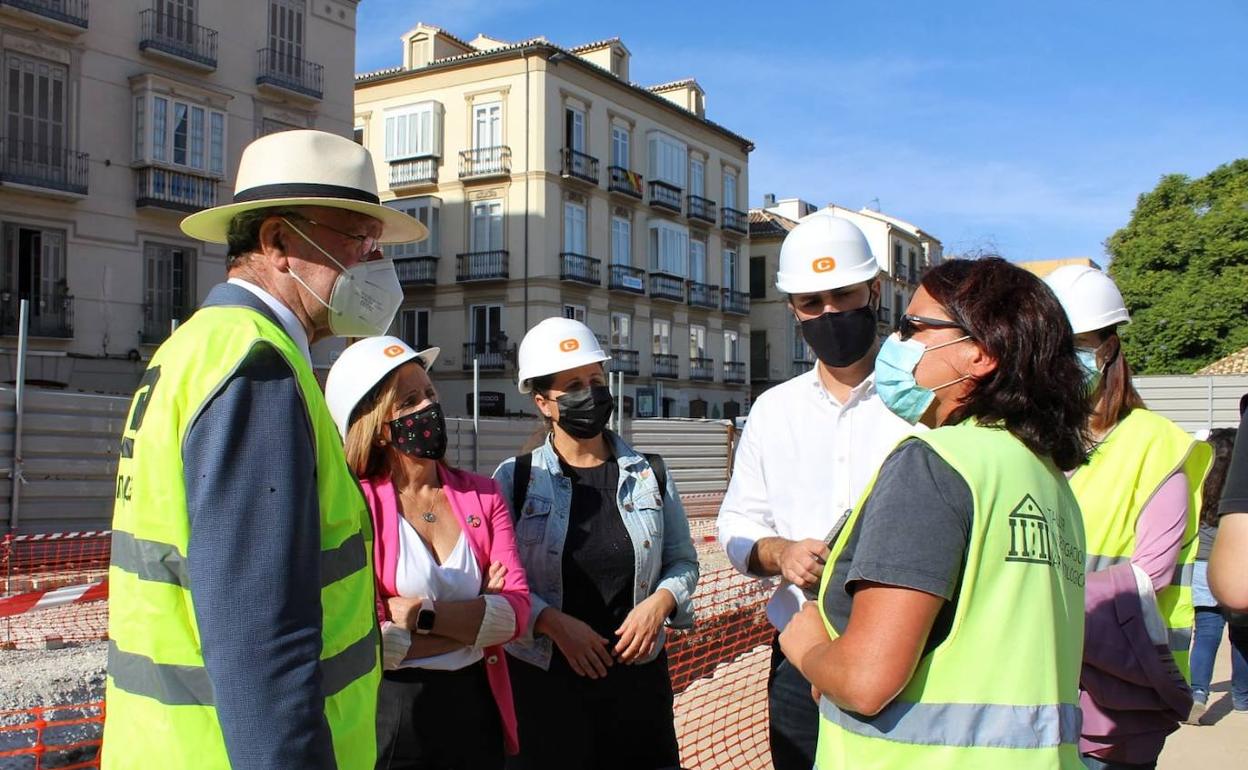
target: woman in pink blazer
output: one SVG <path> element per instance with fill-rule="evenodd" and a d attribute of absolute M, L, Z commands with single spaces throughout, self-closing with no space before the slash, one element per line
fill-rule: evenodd
<path fill-rule="evenodd" d="M 504 755 L 518 752 L 516 722 L 503 645 L 521 634 L 530 619 L 530 596 L 516 546 L 509 510 L 493 479 L 448 467 L 443 458 L 446 447 L 445 421 L 428 370 L 439 353 L 438 347 L 418 352 L 394 336 L 361 339 L 342 353 L 327 377 L 326 398 L 333 417 L 344 437 L 347 461 L 359 479 L 372 516 L 374 535 L 373 551 L 383 642 L 383 673 L 378 706 L 378 768 L 496 770 L 503 767 Z"/>

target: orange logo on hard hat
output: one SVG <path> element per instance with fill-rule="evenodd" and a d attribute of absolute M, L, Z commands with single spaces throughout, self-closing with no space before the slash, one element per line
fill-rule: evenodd
<path fill-rule="evenodd" d="M 834 270 L 836 266 L 836 262 L 834 258 L 830 257 L 822 257 L 812 261 L 812 269 L 817 273 L 822 273 Z"/>
<path fill-rule="evenodd" d="M 391 358 L 400 356 L 406 352 L 406 350 L 403 346 L 397 345 L 391 345 L 383 350 L 384 355 Z"/>
<path fill-rule="evenodd" d="M 580 342 L 574 338 L 569 338 L 560 342 L 559 347 L 562 352 L 572 352 L 580 348 Z"/>

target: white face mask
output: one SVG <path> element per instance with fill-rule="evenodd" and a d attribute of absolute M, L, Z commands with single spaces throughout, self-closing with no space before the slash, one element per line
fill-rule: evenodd
<path fill-rule="evenodd" d="M 363 337 L 383 334 L 389 327 L 402 302 L 404 294 L 392 260 L 386 259 L 362 262 L 350 268 L 344 268 L 341 263 L 284 217 L 284 222 L 341 270 L 334 283 L 328 302 L 323 299 L 291 269 L 290 275 L 329 310 L 329 326 L 332 334 L 341 337 Z"/>

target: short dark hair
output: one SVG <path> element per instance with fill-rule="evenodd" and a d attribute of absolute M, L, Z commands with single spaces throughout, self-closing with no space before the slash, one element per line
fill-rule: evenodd
<path fill-rule="evenodd" d="M 299 212 L 289 207 L 266 207 L 242 212 L 231 219 L 227 232 L 227 255 L 226 264 L 227 270 L 242 262 L 259 248 L 260 229 L 265 221 L 271 217 L 294 216 Z"/>
<path fill-rule="evenodd" d="M 998 363 L 994 371 L 976 380 L 966 400 L 950 415 L 950 424 L 974 417 L 983 423 L 1001 425 L 1035 453 L 1050 457 L 1059 468 L 1067 472 L 1087 461 L 1086 423 L 1092 410 L 1083 375 L 1075 355 L 1074 336 L 1061 304 L 1040 278 L 998 257 L 973 260 L 952 259 L 928 271 L 920 284 Z"/>
<path fill-rule="evenodd" d="M 1203 525 L 1214 527 L 1218 526 L 1220 500 L 1230 466 L 1231 458 L 1237 436 L 1237 428 L 1216 428 L 1211 430 L 1206 440 L 1213 448 L 1213 460 L 1202 490 L 1202 507 L 1199 519 Z"/>

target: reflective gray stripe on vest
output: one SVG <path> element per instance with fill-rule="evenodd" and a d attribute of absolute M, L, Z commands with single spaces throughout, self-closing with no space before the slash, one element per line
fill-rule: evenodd
<path fill-rule="evenodd" d="M 134 574 L 140 579 L 189 587 L 189 579 L 185 558 L 175 546 L 155 541 L 138 538 L 128 532 L 114 530 L 111 537 L 111 564 L 126 572 Z"/>
<path fill-rule="evenodd" d="M 1130 556 L 1107 556 L 1092 554 L 1088 554 L 1085 561 L 1085 569 L 1089 572 L 1104 570 L 1122 563 L 1130 562 Z M 1176 564 L 1176 579 L 1170 584 L 1185 587 L 1193 585 L 1195 565 L 1191 564 Z"/>
<path fill-rule="evenodd" d="M 130 693 L 150 698 L 168 706 L 191 705 L 214 706 L 214 690 L 205 667 L 157 663 L 147 656 L 120 650 L 115 641 L 110 641 L 108 655 L 108 672 L 117 687 Z M 376 638 L 371 630 L 364 637 L 330 658 L 321 661 L 322 687 L 325 697 L 331 697 L 371 671 L 378 659 Z"/>
<path fill-rule="evenodd" d="M 111 563 L 124 571 L 134 574 L 140 579 L 179 585 L 186 588 L 191 587 L 185 558 L 176 547 L 165 543 L 137 538 L 131 533 L 115 530 L 112 535 L 111 552 Z M 363 534 L 356 532 L 336 548 L 320 552 L 322 586 L 327 586 L 364 568 L 367 563 Z"/>
<path fill-rule="evenodd" d="M 1191 627 L 1185 628 L 1167 628 L 1168 640 L 1168 645 L 1172 651 L 1185 652 L 1190 649 L 1193 632 Z"/>
<path fill-rule="evenodd" d="M 848 732 L 864 737 L 903 743 L 938 746 L 1025 749 L 1053 748 L 1078 741 L 1081 723 L 1078 705 L 1068 704 L 1030 706 L 993 704 L 921 703 L 894 702 L 874 717 L 868 718 L 845 711 L 823 697 L 820 702 L 820 711 L 823 717 Z"/>

